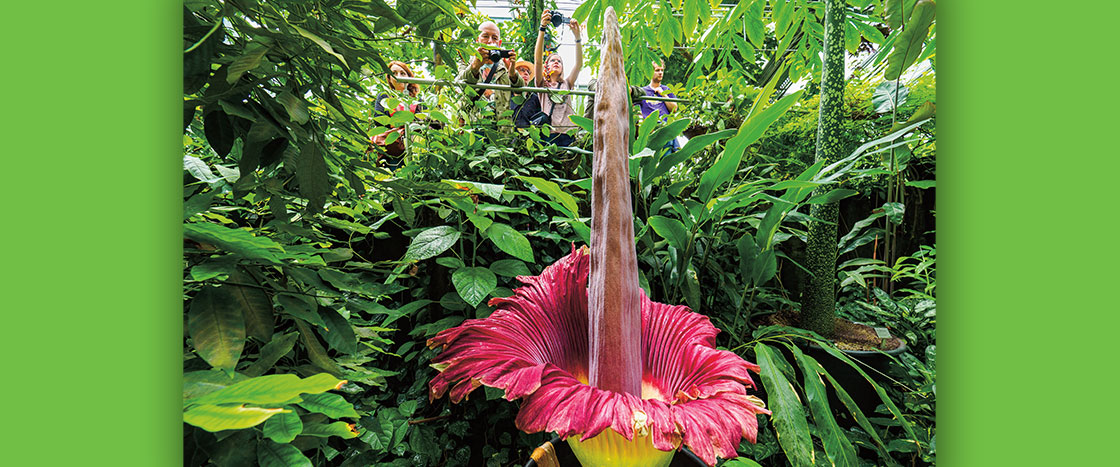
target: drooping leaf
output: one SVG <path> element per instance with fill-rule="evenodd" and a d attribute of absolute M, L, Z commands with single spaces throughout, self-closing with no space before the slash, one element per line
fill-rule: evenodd
<path fill-rule="evenodd" d="M 888 113 L 900 106 L 904 105 L 909 94 L 909 88 L 900 85 L 896 86 L 895 82 L 891 81 L 885 81 L 876 86 L 872 98 L 872 105 L 877 113 Z"/>
<path fill-rule="evenodd" d="M 310 212 L 317 213 L 321 211 L 331 190 L 329 182 L 328 168 L 322 154 L 319 149 L 318 144 L 312 140 L 302 146 L 299 155 L 299 161 L 296 176 L 299 183 L 299 193 L 308 200 L 307 206 Z"/>
<path fill-rule="evenodd" d="M 757 343 L 755 348 L 761 370 L 762 383 L 769 397 L 767 403 L 772 413 L 771 418 L 778 441 L 791 464 L 796 467 L 813 465 L 815 455 L 803 406 L 792 385 L 783 372 L 793 373 L 784 359 L 763 343 Z"/>
<path fill-rule="evenodd" d="M 199 356 L 213 367 L 228 370 L 234 370 L 244 348 L 245 340 L 245 324 L 243 312 L 235 306 L 228 289 L 206 286 L 201 289 L 192 301 L 188 317 L 188 330 L 194 347 Z"/>
<path fill-rule="evenodd" d="M 229 154 L 233 146 L 235 138 L 234 129 L 227 114 L 221 110 L 212 110 L 204 114 L 203 119 L 203 129 L 208 143 L 213 150 L 220 156 L 224 157 Z"/>
<path fill-rule="evenodd" d="M 192 267 L 190 273 L 192 279 L 198 281 L 203 281 L 212 279 L 225 280 L 233 273 L 237 265 L 238 259 L 236 255 L 225 255 L 215 258 L 210 258 Z"/>
<path fill-rule="evenodd" d="M 730 137 L 736 133 L 736 129 L 729 129 L 718 132 L 709 133 L 692 138 L 678 151 L 661 159 L 658 164 L 656 169 L 642 182 L 647 185 L 649 181 L 666 173 L 676 165 L 689 159 L 693 154 L 702 150 L 713 143 Z"/>
<path fill-rule="evenodd" d="M 888 80 L 895 80 L 920 56 L 923 44 L 928 36 L 930 26 L 935 18 L 935 3 L 931 0 L 919 0 L 914 4 L 914 9 L 904 29 L 899 33 L 893 49 L 887 60 L 887 65 L 884 72 L 884 78 Z"/>
<path fill-rule="evenodd" d="M 197 242 L 214 245 L 222 250 L 238 254 L 246 258 L 263 260 L 275 264 L 282 264 L 281 258 L 286 256 L 283 247 L 278 243 L 269 238 L 261 236 L 256 236 L 244 229 L 235 229 L 208 222 L 184 224 L 184 233 L 186 237 Z"/>
<path fill-rule="evenodd" d="M 834 203 L 846 198 L 850 197 L 859 193 L 857 190 L 847 189 L 840 188 L 842 189 L 834 189 L 813 197 L 806 201 L 807 204 L 823 204 Z"/>
<path fill-rule="evenodd" d="M 292 350 L 298 337 L 298 333 L 293 332 L 281 335 L 274 335 L 272 340 L 262 347 L 257 360 L 252 364 L 241 372 L 250 377 L 260 376 L 273 367 L 281 358 Z"/>
<path fill-rule="evenodd" d="M 553 200 L 561 204 L 564 208 L 568 210 L 566 214 L 572 217 L 578 217 L 579 212 L 578 205 L 574 197 L 560 188 L 558 184 L 538 177 L 522 176 L 516 177 L 517 178 L 524 180 Z"/>
<path fill-rule="evenodd" d="M 285 91 L 276 97 L 278 102 L 282 104 L 287 112 L 290 120 L 296 123 L 301 124 L 307 123 L 310 117 L 307 103 L 289 91 Z"/>
<path fill-rule="evenodd" d="M 194 406 L 183 413 L 184 422 L 212 432 L 224 430 L 230 430 L 247 428 L 258 425 L 274 415 L 283 412 L 283 408 L 276 408 L 247 407 L 243 405 L 233 406 L 223 406 L 208 404 Z"/>
<path fill-rule="evenodd" d="M 497 285 L 497 278 L 489 269 L 481 267 L 469 267 L 457 269 L 452 275 L 452 283 L 462 299 L 473 307 L 482 302 Z"/>
<path fill-rule="evenodd" d="M 905 211 L 905 204 L 898 202 L 892 202 L 888 203 L 884 203 L 882 207 L 883 210 L 890 222 L 894 224 L 901 224 Z"/>
<path fill-rule="evenodd" d="M 252 70 L 258 67 L 262 59 L 270 47 L 258 42 L 253 42 L 247 45 L 242 55 L 233 61 L 228 68 L 226 80 L 228 84 L 233 84 L 238 81 L 245 72 Z"/>
<path fill-rule="evenodd" d="M 296 323 L 300 335 L 301 341 L 308 353 L 308 357 L 313 365 L 334 376 L 339 377 L 343 374 L 343 369 L 329 357 L 326 351 L 322 346 L 310 328 L 302 320 L 297 320 Z"/>
<path fill-rule="evenodd" d="M 228 284 L 222 288 L 228 287 L 234 303 L 243 311 L 246 328 L 246 334 L 267 343 L 272 338 L 274 327 L 273 307 L 267 292 L 257 287 Z M 257 283 L 250 275 L 238 269 L 231 276 L 230 280 L 234 283 L 253 284 Z"/>
<path fill-rule="evenodd" d="M 527 238 L 522 234 L 508 225 L 494 221 L 485 232 L 485 236 L 493 242 L 498 248 L 507 253 L 520 259 L 531 263 L 535 262 L 532 248 Z"/>
<path fill-rule="evenodd" d="M 333 47 L 328 43 L 318 36 L 298 26 L 292 25 L 292 27 L 296 29 L 299 34 L 311 40 L 321 47 L 325 51 L 339 60 L 346 68 L 351 68 L 343 56 L 334 51 Z"/>
<path fill-rule="evenodd" d="M 673 121 L 653 132 L 646 147 L 655 150 L 660 149 L 672 140 L 678 137 L 691 123 L 691 119 L 685 118 Z"/>
<path fill-rule="evenodd" d="M 207 394 L 224 388 L 230 385 L 249 378 L 239 373 L 233 373 L 232 377 L 224 371 L 216 370 L 202 370 L 198 371 L 187 372 L 183 374 L 183 395 L 184 401 L 197 398 Z"/>
<path fill-rule="evenodd" d="M 258 442 L 257 449 L 257 459 L 260 467 L 314 467 L 311 462 L 299 449 L 292 445 L 286 443 L 282 444 L 263 439 Z"/>
<path fill-rule="evenodd" d="M 303 428 L 302 422 L 298 414 L 292 411 L 277 414 L 268 419 L 262 427 L 263 435 L 268 438 L 277 443 L 289 443 L 299 435 Z M 291 410 L 289 406 L 285 408 Z"/>
<path fill-rule="evenodd" d="M 342 316 L 336 311 L 328 307 L 319 307 L 319 313 L 327 327 L 320 333 L 332 349 L 347 354 L 353 354 L 357 352 L 357 337 L 352 327 L 347 319 Z"/>
<path fill-rule="evenodd" d="M 416 235 L 410 244 L 403 258 L 404 261 L 415 261 L 427 259 L 441 254 L 452 246 L 458 241 L 461 234 L 459 231 L 449 226 L 437 226 L 425 230 Z"/>
<path fill-rule="evenodd" d="M 302 400 L 296 404 L 310 412 L 325 414 L 332 419 L 343 418 L 359 418 L 360 416 L 354 409 L 352 404 L 348 402 L 340 394 L 326 393 L 319 394 L 308 394 L 301 396 Z"/>
<path fill-rule="evenodd" d="M 277 302 L 281 307 L 284 313 L 321 328 L 326 327 L 326 325 L 317 311 L 318 305 L 313 298 L 300 294 L 281 293 L 276 296 Z"/>
<path fill-rule="evenodd" d="M 819 374 L 825 371 L 814 358 L 805 354 L 795 345 L 786 346 L 792 351 L 804 377 L 804 387 L 808 404 L 817 428 L 817 432 L 823 443 L 826 454 L 833 465 L 839 466 L 858 465 L 855 449 L 838 424 L 828 403 L 828 398 L 824 384 Z"/>

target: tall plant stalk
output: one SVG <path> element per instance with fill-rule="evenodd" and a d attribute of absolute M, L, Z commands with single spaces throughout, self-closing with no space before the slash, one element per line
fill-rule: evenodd
<path fill-rule="evenodd" d="M 801 316 L 801 326 L 829 338 L 834 332 L 837 243 L 837 223 L 839 212 L 837 203 L 813 204 L 809 213 L 815 220 L 809 223 L 806 264 L 811 276 L 808 287 L 803 294 Z M 842 109 L 845 83 L 844 41 L 845 3 L 840 0 L 825 0 L 824 58 L 821 85 L 821 92 L 815 160 L 827 164 L 838 160 L 841 154 Z"/>

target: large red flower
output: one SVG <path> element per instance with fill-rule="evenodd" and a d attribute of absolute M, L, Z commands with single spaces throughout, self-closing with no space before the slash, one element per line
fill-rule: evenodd
<path fill-rule="evenodd" d="M 588 291 L 589 253 L 573 248 L 573 252 L 545 269 L 539 276 L 519 276 L 524 285 L 512 297 L 491 299 L 497 310 L 486 319 L 466 320 L 462 325 L 443 331 L 428 341 L 429 348 L 444 347 L 432 365 L 441 371 L 430 383 L 430 400 L 442 397 L 449 389 L 452 402 L 459 402 L 480 385 L 503 389 L 507 400 L 523 400 L 516 422 L 518 428 L 527 432 L 554 431 L 562 438 L 578 435 L 582 442 L 609 428 L 631 441 L 637 431 L 648 434 L 655 448 L 670 452 L 682 443 L 711 466 L 718 457 L 733 458 L 742 437 L 754 443 L 757 432 L 756 413 L 769 413 L 758 398 L 748 395 L 746 389 L 755 385 L 748 371 L 759 372 L 759 367 L 730 352 L 714 348 L 718 331 L 705 316 L 690 311 L 686 306 L 673 306 L 653 302 L 641 294 L 643 372 L 641 398 L 588 386 Z"/>

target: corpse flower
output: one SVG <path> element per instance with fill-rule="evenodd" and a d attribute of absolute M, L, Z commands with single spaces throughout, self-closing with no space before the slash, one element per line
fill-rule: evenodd
<path fill-rule="evenodd" d="M 604 20 L 601 76 L 597 93 L 593 169 L 591 247 L 576 249 L 537 275 L 517 278 L 526 285 L 507 298 L 493 298 L 489 303 L 497 308 L 488 318 L 469 320 L 428 340 L 429 347 L 444 349 L 432 364 L 441 372 L 429 383 L 431 401 L 448 394 L 456 404 L 481 385 L 502 389 L 507 400 L 522 400 L 515 426 L 526 432 L 554 432 L 566 439 L 584 466 L 667 466 L 678 446 L 685 445 L 710 466 L 717 457 L 734 458 L 741 438 L 756 441 L 758 413 L 769 413 L 758 398 L 746 394 L 755 385 L 749 373 L 760 369 L 731 352 L 715 349 L 717 330 L 706 317 L 685 307 L 652 302 L 638 286 L 628 168 L 628 99 L 617 20 L 613 8 L 608 8 Z"/>

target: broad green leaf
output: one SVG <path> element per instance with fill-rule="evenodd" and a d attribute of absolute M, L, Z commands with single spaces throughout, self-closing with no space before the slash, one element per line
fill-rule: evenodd
<path fill-rule="evenodd" d="M 884 203 L 882 208 L 889 221 L 894 224 L 901 224 L 905 211 L 905 206 L 903 203 L 895 202 Z"/>
<path fill-rule="evenodd" d="M 539 191 L 547 196 L 554 201 L 559 202 L 568 212 L 564 213 L 571 217 L 578 217 L 579 212 L 578 205 L 574 197 L 561 189 L 558 184 L 538 177 L 522 176 L 516 177 L 529 183 Z"/>
<path fill-rule="evenodd" d="M 308 200 L 307 208 L 313 213 L 321 212 L 327 198 L 331 191 L 328 168 L 316 142 L 310 141 L 303 145 L 300 151 L 296 177 L 299 183 L 299 193 Z"/>
<path fill-rule="evenodd" d="M 572 115 L 568 117 L 571 121 L 582 129 L 589 132 L 593 131 L 593 127 L 594 123 L 591 119 L 584 117 L 576 115 Z"/>
<path fill-rule="evenodd" d="M 285 410 L 281 408 L 271 408 L 247 407 L 243 405 L 233 406 L 223 406 L 208 404 L 194 406 L 183 413 L 184 422 L 212 432 L 247 428 L 258 425 L 274 415 Z"/>
<path fill-rule="evenodd" d="M 197 179 L 212 184 L 221 181 L 222 177 L 214 174 L 206 163 L 199 158 L 189 155 L 185 155 L 183 161 L 185 170 Z"/>
<path fill-rule="evenodd" d="M 374 282 L 372 276 L 368 273 L 350 273 L 344 272 L 331 268 L 322 268 L 318 270 L 318 275 L 333 286 L 341 291 L 356 293 L 370 297 L 377 297 L 405 290 L 405 287 L 397 284 L 386 284 Z"/>
<path fill-rule="evenodd" d="M 796 467 L 814 465 L 815 455 L 803 406 L 793 386 L 782 371 L 792 372 L 784 358 L 780 354 L 776 355 L 766 344 L 758 343 L 755 347 L 761 372 L 762 383 L 768 395 L 768 407 L 772 412 L 771 419 L 778 441 L 791 464 Z M 784 371 L 779 365 L 785 367 Z"/>
<path fill-rule="evenodd" d="M 861 42 L 861 35 L 859 29 L 850 21 L 844 21 L 844 33 L 843 31 L 844 47 L 849 54 L 854 54 L 858 52 L 858 48 Z"/>
<path fill-rule="evenodd" d="M 762 467 L 760 464 L 753 460 L 742 457 L 738 457 L 729 460 L 720 465 L 723 467 Z"/>
<path fill-rule="evenodd" d="M 660 149 L 677 137 L 690 125 L 692 119 L 684 118 L 671 122 L 655 131 L 650 138 L 647 147 L 656 151 Z"/>
<path fill-rule="evenodd" d="M 403 258 L 404 261 L 415 261 L 427 259 L 441 254 L 455 244 L 459 239 L 461 233 L 450 226 L 438 226 L 421 231 L 411 242 Z"/>
<path fill-rule="evenodd" d="M 764 46 L 765 32 L 765 25 L 762 18 L 764 1 L 760 0 L 754 0 L 748 8 L 744 16 L 744 20 L 746 24 L 746 31 L 748 40 L 757 48 Z"/>
<path fill-rule="evenodd" d="M 686 301 L 693 312 L 702 313 L 701 306 L 701 296 L 699 280 L 696 271 L 690 263 L 684 272 L 685 278 L 685 295 Z"/>
<path fill-rule="evenodd" d="M 458 268 L 452 275 L 452 282 L 456 290 L 459 294 L 461 298 L 473 307 L 482 302 L 497 285 L 497 278 L 489 269 L 481 267 Z"/>
<path fill-rule="evenodd" d="M 326 325 L 325 329 L 320 333 L 332 349 L 347 354 L 353 354 L 357 352 L 357 337 L 352 327 L 346 318 L 340 315 L 337 311 L 327 307 L 320 307 L 319 313 Z"/>
<path fill-rule="evenodd" d="M 348 403 L 340 394 L 326 393 L 319 394 L 308 394 L 301 396 L 302 400 L 296 404 L 310 412 L 320 413 L 324 414 L 333 419 L 342 418 L 359 418 L 360 416 L 354 409 L 352 404 Z"/>
<path fill-rule="evenodd" d="M 805 354 L 795 345 L 786 345 L 793 353 L 803 375 L 804 387 L 808 404 L 817 428 L 818 437 L 822 440 L 827 455 L 833 465 L 841 466 L 858 465 L 855 449 L 838 424 L 828 403 L 828 398 L 824 384 L 819 374 L 824 372 L 816 360 Z"/>
<path fill-rule="evenodd" d="M 229 275 L 233 273 L 236 267 L 238 260 L 237 255 L 225 255 L 220 257 L 208 259 L 190 269 L 190 274 L 192 279 L 198 281 L 203 281 L 211 279 L 224 280 L 228 279 Z"/>
<path fill-rule="evenodd" d="M 217 370 L 202 370 L 184 373 L 183 378 L 183 395 L 184 401 L 200 397 L 209 393 L 217 391 L 237 382 L 242 381 L 248 378 L 240 373 L 233 373 L 233 377 L 223 371 Z"/>
<path fill-rule="evenodd" d="M 904 185 L 921 189 L 934 188 L 936 187 L 936 180 L 922 180 L 920 181 L 906 181 Z"/>
<path fill-rule="evenodd" d="M 184 233 L 187 238 L 197 242 L 213 245 L 224 251 L 238 254 L 246 258 L 263 260 L 275 264 L 282 264 L 281 259 L 286 256 L 283 247 L 278 243 L 266 237 L 255 236 L 247 230 L 228 228 L 217 224 L 206 222 L 190 223 L 184 225 Z"/>
<path fill-rule="evenodd" d="M 463 267 L 464 265 L 463 261 L 458 258 L 452 257 L 440 257 L 436 259 L 436 263 L 445 267 L 449 269 L 455 269 Z"/>
<path fill-rule="evenodd" d="M 327 326 L 317 312 L 318 305 L 313 298 L 300 294 L 279 293 L 276 297 L 277 302 L 281 307 L 284 313 L 304 321 L 308 323 L 322 328 Z"/>
<path fill-rule="evenodd" d="M 895 82 L 891 81 L 884 81 L 875 87 L 872 97 L 872 105 L 877 113 L 887 113 L 902 105 L 904 105 L 909 94 L 909 88 L 900 85 L 896 86 Z"/>
<path fill-rule="evenodd" d="M 416 216 L 415 209 L 411 202 L 399 197 L 395 197 L 392 201 L 392 205 L 394 213 L 407 224 L 410 226 L 414 225 Z"/>
<path fill-rule="evenodd" d="M 274 327 L 273 307 L 271 300 L 266 292 L 260 288 L 227 284 L 223 288 L 229 288 L 234 304 L 243 311 L 247 335 L 267 343 L 272 338 Z M 231 282 L 237 283 L 254 284 L 257 283 L 250 275 L 237 269 L 231 276 Z"/>
<path fill-rule="evenodd" d="M 931 0 L 919 0 L 914 5 L 914 9 L 904 29 L 899 33 L 893 49 L 888 58 L 887 65 L 884 72 L 884 79 L 893 80 L 898 79 L 902 72 L 915 62 L 919 56 L 935 16 L 935 3 Z"/>
<path fill-rule="evenodd" d="M 322 437 L 337 436 L 346 439 L 358 438 L 359 433 L 355 425 L 340 421 L 327 424 L 311 424 L 305 425 L 301 435 L 308 436 Z"/>
<path fill-rule="evenodd" d="M 299 334 L 295 332 L 291 332 L 286 334 L 280 335 L 274 334 L 272 340 L 263 346 L 257 360 L 241 372 L 248 376 L 253 377 L 262 375 L 270 369 L 285 355 L 292 351 Z"/>
<path fill-rule="evenodd" d="M 244 348 L 246 336 L 244 316 L 241 310 L 237 308 L 228 289 L 205 286 L 196 295 L 192 301 L 188 315 L 188 330 L 194 347 L 199 356 L 213 367 L 228 370 L 234 370 Z"/>
<path fill-rule="evenodd" d="M 262 427 L 263 435 L 268 438 L 277 443 L 289 443 L 299 435 L 303 428 L 303 425 L 299 415 L 292 411 L 277 414 L 268 419 Z"/>
<path fill-rule="evenodd" d="M 471 181 L 455 180 L 445 180 L 444 182 L 460 189 L 466 188 L 471 193 L 479 193 L 484 194 L 495 200 L 500 200 L 505 189 L 505 185 L 491 184 Z"/>
<path fill-rule="evenodd" d="M 259 66 L 262 59 L 270 47 L 257 42 L 252 42 L 246 46 L 244 53 L 231 63 L 227 71 L 226 82 L 231 85 L 238 81 L 244 73 Z"/>
<path fill-rule="evenodd" d="M 313 365 L 334 376 L 339 377 L 343 374 L 343 370 L 328 355 L 326 351 L 315 336 L 312 330 L 301 320 L 296 320 L 296 324 L 304 347 L 308 353 L 308 357 Z"/>
<path fill-rule="evenodd" d="M 298 26 L 292 25 L 289 23 L 293 28 L 297 30 L 299 34 L 313 41 L 329 54 L 337 58 L 346 68 L 350 68 L 344 57 L 336 52 L 334 50 L 328 43 L 318 36 Z"/>
<path fill-rule="evenodd" d="M 669 245 L 679 250 L 683 255 L 689 240 L 689 235 L 687 230 L 682 222 L 678 220 L 661 216 L 650 216 L 647 222 L 657 234 L 668 241 Z"/>
<path fill-rule="evenodd" d="M 318 221 L 327 226 L 363 235 L 368 234 L 373 230 L 370 227 L 350 221 L 339 219 L 323 215 L 318 217 L 317 216 Z"/>
<path fill-rule="evenodd" d="M 236 403 L 260 405 L 283 404 L 298 398 L 301 393 L 320 393 L 340 387 L 343 381 L 325 373 L 320 373 L 303 379 L 293 374 L 277 374 L 261 376 L 238 382 L 220 390 L 189 401 L 192 405 L 215 404 L 231 404 Z"/>
<path fill-rule="evenodd" d="M 753 237 L 749 235 L 744 235 L 736 242 L 737 251 L 739 255 L 740 269 L 741 278 L 745 281 L 750 281 L 755 285 L 759 285 L 753 280 L 757 275 L 757 259 L 762 251 L 756 244 Z"/>
<path fill-rule="evenodd" d="M 892 30 L 900 28 L 912 15 L 914 10 L 916 0 L 882 0 L 883 18 L 885 22 Z"/>
<path fill-rule="evenodd" d="M 384 451 L 388 451 L 391 443 L 394 429 L 394 425 L 392 421 L 385 416 L 387 410 L 379 410 L 377 417 L 363 417 L 360 422 L 366 432 L 361 437 L 361 441 L 366 443 L 375 450 Z"/>
<path fill-rule="evenodd" d="M 683 2 L 682 32 L 685 40 L 687 43 L 691 38 L 692 32 L 696 29 L 699 12 L 698 10 L 700 2 L 692 1 Z"/>
<path fill-rule="evenodd" d="M 260 467 L 314 467 L 311 462 L 299 449 L 292 445 L 287 443 L 279 444 L 269 440 L 262 440 L 258 441 L 257 450 L 257 459 Z"/>
<path fill-rule="evenodd" d="M 210 146 L 219 156 L 226 157 L 232 149 L 235 139 L 234 128 L 228 115 L 223 110 L 215 110 L 204 113 L 203 117 L 204 131 L 207 142 Z"/>
<path fill-rule="evenodd" d="M 752 269 L 755 275 L 753 278 L 755 285 L 760 286 L 764 284 L 769 280 L 775 276 L 777 264 L 775 251 L 772 247 L 767 249 L 762 250 L 756 258 Z"/>
<path fill-rule="evenodd" d="M 913 115 L 905 122 L 901 122 L 897 123 L 891 128 L 890 132 L 894 132 L 900 129 L 919 121 L 925 120 L 933 117 L 936 111 L 936 105 L 932 102 L 927 101 L 920 105 L 915 111 Z"/>
<path fill-rule="evenodd" d="M 296 123 L 301 124 L 307 123 L 310 117 L 307 103 L 289 91 L 285 91 L 277 96 L 277 101 L 283 105 L 288 114 L 290 120 Z"/>
<path fill-rule="evenodd" d="M 515 259 L 502 259 L 494 262 L 490 264 L 489 269 L 496 275 L 507 277 L 526 276 L 531 275 L 530 271 L 523 261 Z"/>
<path fill-rule="evenodd" d="M 485 232 L 485 236 L 493 242 L 498 248 L 507 253 L 520 259 L 531 263 L 535 262 L 533 250 L 527 238 L 522 234 L 508 225 L 498 222 L 494 222 Z"/>
<path fill-rule="evenodd" d="M 736 129 L 729 129 L 721 131 L 706 134 L 692 138 L 678 151 L 661 159 L 658 164 L 656 169 L 643 181 L 643 185 L 648 184 L 649 181 L 666 173 L 676 165 L 689 159 L 693 154 L 702 150 L 714 142 L 725 139 L 736 133 Z"/>
<path fill-rule="evenodd" d="M 894 415 L 895 419 L 902 427 L 910 439 L 919 439 L 914 430 L 912 423 L 906 419 L 893 401 L 888 396 L 883 388 L 874 380 L 857 364 L 841 351 L 831 346 L 821 346 L 821 348 L 834 357 L 855 369 L 871 386 L 880 398 L 890 413 Z"/>

